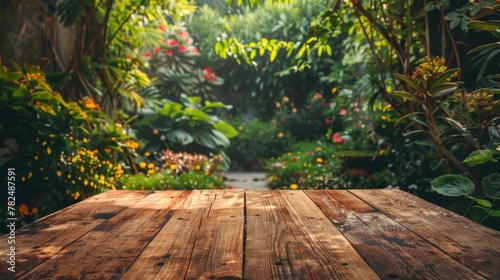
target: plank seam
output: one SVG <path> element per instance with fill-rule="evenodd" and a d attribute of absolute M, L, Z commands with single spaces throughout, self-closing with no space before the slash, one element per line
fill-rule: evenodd
<path fill-rule="evenodd" d="M 246 258 L 245 260 L 246 255 L 246 251 L 247 231 L 247 203 L 246 192 L 244 192 L 243 199 L 244 206 L 243 207 L 243 231 L 242 242 L 243 240 L 242 249 L 242 279 L 245 279 L 245 268 Z"/>

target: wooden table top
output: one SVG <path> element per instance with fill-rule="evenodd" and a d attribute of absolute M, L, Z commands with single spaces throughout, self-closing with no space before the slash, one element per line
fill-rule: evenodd
<path fill-rule="evenodd" d="M 500 279 L 500 233 L 480 225 L 400 190 L 278 191 L 197 190 L 189 191 L 108 191 L 50 215 L 16 231 L 16 273 L 7 272 L 5 257 L 10 252 L 7 236 L 0 237 L 0 279 L 255 279 L 454 279 Z"/>

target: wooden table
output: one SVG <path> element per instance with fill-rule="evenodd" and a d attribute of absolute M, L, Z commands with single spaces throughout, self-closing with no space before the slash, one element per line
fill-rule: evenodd
<path fill-rule="evenodd" d="M 1 279 L 201 279 L 430 279 L 500 279 L 500 233 L 482 226 L 404 192 L 395 190 L 281 191 L 201 190 L 190 191 L 108 191 L 55 213 L 16 231 L 16 273 L 7 272 L 5 259 L 8 252 L 7 235 L 0 238 Z"/>

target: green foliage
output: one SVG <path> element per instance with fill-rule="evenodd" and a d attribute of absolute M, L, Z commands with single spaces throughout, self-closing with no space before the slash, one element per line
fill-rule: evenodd
<path fill-rule="evenodd" d="M 281 43 L 287 41 L 286 45 L 295 43 L 291 41 L 299 41 L 306 37 L 310 18 L 324 7 L 319 1 L 295 1 L 291 4 L 264 4 L 256 8 L 242 7 L 240 13 L 228 16 L 223 20 L 223 14 L 205 7 L 200 9 L 200 14 L 193 18 L 187 25 L 192 34 L 198 34 L 201 41 L 200 46 L 208 46 L 200 48 L 201 55 L 200 59 L 207 65 L 213 65 L 217 73 L 229 82 L 220 91 L 219 95 L 222 100 L 235 105 L 239 108 L 244 108 L 241 113 L 245 113 L 252 105 L 260 113 L 263 119 L 269 119 L 277 101 L 280 101 L 283 96 L 287 96 L 302 103 L 311 92 L 323 91 L 318 82 L 318 76 L 311 71 L 301 71 L 287 70 L 292 64 L 285 51 L 278 49 Z M 243 52 L 251 59 L 251 64 L 237 65 L 242 62 L 238 54 Z M 318 58 L 314 58 L 314 62 L 311 66 L 313 71 L 319 70 L 324 66 Z M 219 56 L 236 57 L 238 60 L 228 59 L 221 61 Z M 226 40 L 232 40 L 239 44 L 229 44 Z M 274 38 L 271 41 L 265 38 Z"/>
<path fill-rule="evenodd" d="M 194 151 L 202 153 L 220 153 L 224 155 L 226 159 L 224 164 L 225 168 L 229 168 L 229 160 L 223 151 L 230 146 L 229 138 L 235 137 L 238 133 L 232 126 L 219 119 L 216 115 L 212 115 L 216 110 L 223 109 L 230 109 L 231 107 L 218 102 L 211 102 L 207 101 L 202 105 L 199 97 L 192 97 L 182 94 L 180 98 L 182 103 L 167 101 L 162 108 L 156 107 L 152 108 L 152 110 L 143 112 L 143 117 L 133 122 L 131 127 L 136 130 L 135 134 L 141 135 L 146 140 L 144 151 L 151 152 L 163 149 L 168 149 Z"/>
<path fill-rule="evenodd" d="M 500 217 L 500 209 L 495 205 L 496 201 L 500 199 L 500 174 L 496 173 L 491 173 L 483 178 L 480 183 L 480 188 L 473 183 L 470 179 L 459 175 L 451 174 L 443 175 L 437 178 L 432 181 L 432 189 L 441 194 L 447 196 L 464 196 L 472 201 L 464 215 L 467 215 L 472 203 L 475 203 L 474 208 L 483 211 L 483 215 L 472 215 L 473 219 L 481 223 L 485 222 L 490 217 L 496 218 Z M 494 152 L 489 149 L 475 151 L 463 161 L 470 166 L 498 161 L 493 157 Z"/>
<path fill-rule="evenodd" d="M 19 224 L 24 224 L 89 196 L 116 187 L 116 182 L 122 174 L 121 165 L 115 164 L 118 155 L 129 151 L 127 145 L 131 140 L 99 111 L 97 106 L 91 99 L 84 99 L 81 103 L 65 102 L 60 94 L 52 89 L 46 80 L 45 73 L 37 67 L 30 66 L 20 67 L 13 71 L 8 71 L 0 64 L 0 86 L 3 90 L 0 100 L 0 144 L 0 169 L 16 168 L 16 203 L 19 213 Z M 4 214 L 5 208 L 0 208 L 0 212 Z"/>
<path fill-rule="evenodd" d="M 250 168 L 249 164 L 253 161 L 261 159 L 266 159 L 271 157 L 275 157 L 289 150 L 292 143 L 290 135 L 278 130 L 276 124 L 269 122 L 265 122 L 254 119 L 247 122 L 243 122 L 239 119 L 233 119 L 227 121 L 238 128 L 238 135 L 231 139 L 231 145 L 226 152 L 232 161 L 232 167 L 239 168 Z"/>

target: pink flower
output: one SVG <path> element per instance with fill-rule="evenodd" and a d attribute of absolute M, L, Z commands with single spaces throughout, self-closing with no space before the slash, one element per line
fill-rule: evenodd
<path fill-rule="evenodd" d="M 153 52 L 156 54 L 159 54 L 161 50 L 160 51 L 160 47 L 157 46 L 153 48 Z"/>
<path fill-rule="evenodd" d="M 185 31 L 182 30 L 178 32 L 178 35 L 183 38 L 188 37 L 189 35 L 189 33 Z"/>
<path fill-rule="evenodd" d="M 349 112 L 345 109 L 341 109 L 339 114 L 342 115 L 347 115 L 348 113 Z"/>
<path fill-rule="evenodd" d="M 337 143 L 339 143 L 339 144 L 344 142 L 344 139 L 340 137 L 340 136 L 339 132 L 337 132 L 332 135 L 332 139 Z"/>
<path fill-rule="evenodd" d="M 152 56 L 150 52 L 145 52 L 143 55 L 144 58 L 151 58 L 151 56 Z"/>
<path fill-rule="evenodd" d="M 168 41 L 167 39 L 167 44 L 169 47 L 173 47 L 178 46 L 178 42 L 174 39 L 169 39 Z"/>
<path fill-rule="evenodd" d="M 193 47 L 191 50 L 191 53 L 196 54 L 200 53 L 199 52 L 198 48 L 197 47 Z"/>
<path fill-rule="evenodd" d="M 327 118 L 326 120 L 325 118 L 325 122 L 328 126 L 329 124 L 330 126 L 331 120 Z"/>
<path fill-rule="evenodd" d="M 215 75 L 211 75 L 209 78 L 209 81 L 214 82 L 215 80 Z"/>
<path fill-rule="evenodd" d="M 277 162 L 272 165 L 275 167 L 279 167 L 277 168 L 281 167 L 282 167 L 282 166 L 281 162 Z"/>
<path fill-rule="evenodd" d="M 173 54 L 173 51 L 171 49 L 167 49 L 165 52 L 165 54 L 169 56 Z"/>
<path fill-rule="evenodd" d="M 179 52 L 182 53 L 186 52 L 187 48 L 185 45 L 181 45 L 178 49 Z"/>

